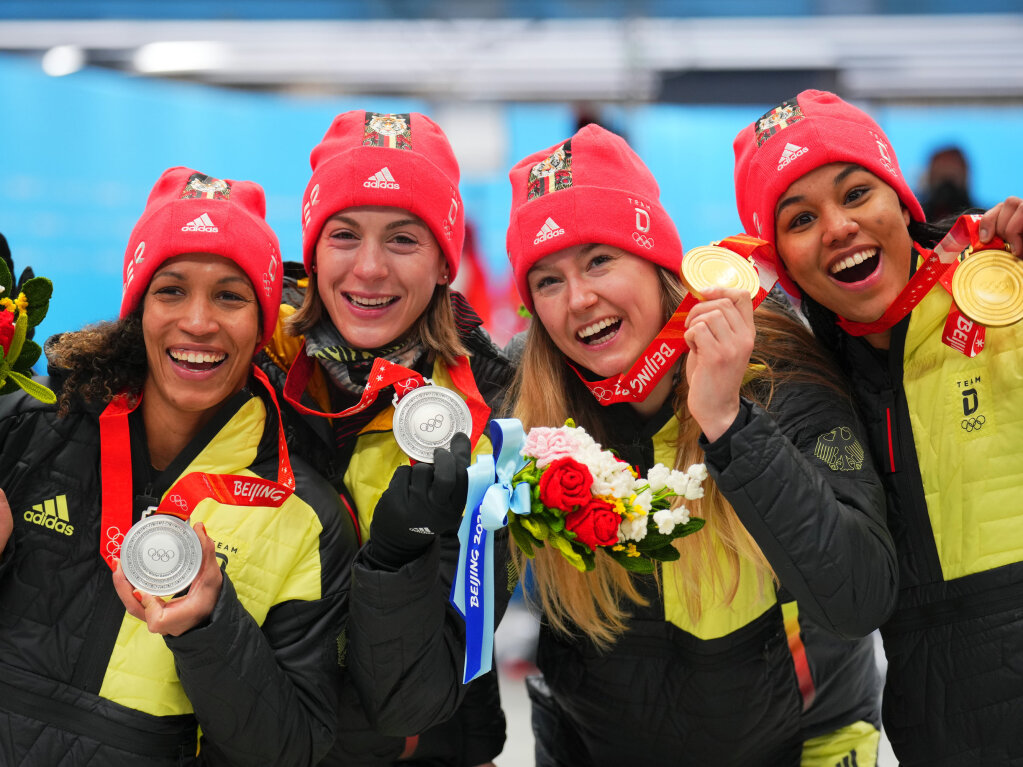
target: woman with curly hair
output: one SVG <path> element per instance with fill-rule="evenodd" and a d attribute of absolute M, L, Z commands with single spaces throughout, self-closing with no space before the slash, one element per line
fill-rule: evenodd
<path fill-rule="evenodd" d="M 0 763 L 34 765 L 316 764 L 334 740 L 337 700 L 335 640 L 346 619 L 348 580 L 357 537 L 329 485 L 285 449 L 275 396 L 251 360 L 274 328 L 281 291 L 281 264 L 276 236 L 264 221 L 264 190 L 252 182 L 215 179 L 184 167 L 162 173 L 129 240 L 124 263 L 124 292 L 120 320 L 61 335 L 47 343 L 57 407 L 15 393 L 0 403 L 0 612 Z"/>

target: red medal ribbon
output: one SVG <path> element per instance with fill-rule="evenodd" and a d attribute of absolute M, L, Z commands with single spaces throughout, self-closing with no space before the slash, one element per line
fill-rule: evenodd
<path fill-rule="evenodd" d="M 950 290 L 951 270 L 958 261 L 959 256 L 967 247 L 979 245 L 979 215 L 964 215 L 959 217 L 948 233 L 931 252 L 914 243 L 914 246 L 926 259 L 893 302 L 878 320 L 867 323 L 854 322 L 843 317 L 838 317 L 838 325 L 851 336 L 860 336 L 882 332 L 888 330 L 908 315 L 938 281 L 943 279 L 948 272 L 948 286 Z M 999 247 L 993 243 L 1001 241 L 994 240 L 991 247 Z"/>
<path fill-rule="evenodd" d="M 340 412 L 324 412 L 312 409 L 302 404 L 300 400 L 312 375 L 314 363 L 313 359 L 306 355 L 304 343 L 288 371 L 284 388 L 284 398 L 300 412 L 321 417 L 342 418 L 361 412 L 370 406 L 384 389 L 393 385 L 398 399 L 415 389 L 427 384 L 422 374 L 382 358 L 375 358 L 359 402 Z M 472 420 L 471 442 L 474 448 L 486 425 L 490 410 L 479 391 L 472 373 L 468 357 L 463 356 L 458 358 L 455 365 L 449 368 L 452 382 L 466 397 Z"/>
<path fill-rule="evenodd" d="M 669 320 L 627 372 L 595 382 L 586 380 L 574 365 L 568 364 L 602 406 L 623 402 L 643 401 L 664 376 L 678 357 L 688 351 L 689 347 L 684 338 L 685 324 L 689 313 L 699 301 L 692 293 L 686 295 Z M 765 251 L 771 248 L 769 243 L 744 234 L 729 237 L 714 244 L 727 248 L 747 259 L 757 270 L 761 286 L 753 300 L 754 309 L 763 301 L 777 280 L 777 276 L 769 264 Z"/>
<path fill-rule="evenodd" d="M 268 390 L 278 415 L 278 482 L 252 476 L 192 472 L 179 479 L 166 493 L 154 513 L 171 515 L 187 520 L 200 501 L 210 498 L 227 505 L 272 507 L 279 508 L 294 491 L 295 483 L 283 430 L 280 426 L 280 410 L 274 391 L 262 370 L 253 365 L 253 374 Z M 102 505 L 101 524 L 101 555 L 113 571 L 125 534 L 132 525 L 132 483 L 129 414 L 135 410 L 142 399 L 141 394 L 134 404 L 130 404 L 127 395 L 123 393 L 114 397 L 100 416 Z"/>

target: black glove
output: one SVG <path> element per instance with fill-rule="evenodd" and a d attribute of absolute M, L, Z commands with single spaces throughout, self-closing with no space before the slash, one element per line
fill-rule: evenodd
<path fill-rule="evenodd" d="M 466 501 L 468 481 L 467 469 L 471 456 L 471 442 L 464 433 L 456 433 L 449 450 L 435 449 L 433 464 L 423 463 L 398 468 L 376 506 L 370 528 L 369 555 L 379 563 L 396 569 L 417 558 L 426 550 L 437 535 L 456 530 L 459 526 Z"/>

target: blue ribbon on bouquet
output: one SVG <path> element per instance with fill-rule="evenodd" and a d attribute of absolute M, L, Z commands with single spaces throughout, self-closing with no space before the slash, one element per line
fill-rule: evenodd
<path fill-rule="evenodd" d="M 459 559 L 450 601 L 465 621 L 466 635 L 466 652 L 463 683 L 467 683 L 490 670 L 492 665 L 494 633 L 493 574 L 493 532 L 506 526 L 508 510 L 521 515 L 530 514 L 530 487 L 525 481 L 512 485 L 513 476 L 526 465 L 526 460 L 519 454 L 526 438 L 521 424 L 517 419 L 495 419 L 490 422 L 490 436 L 494 455 L 478 455 L 475 463 L 468 468 L 468 487 L 466 509 L 458 533 L 460 545 Z"/>

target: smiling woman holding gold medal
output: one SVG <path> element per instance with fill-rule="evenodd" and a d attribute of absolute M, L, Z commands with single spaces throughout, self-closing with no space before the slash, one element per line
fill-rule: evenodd
<path fill-rule="evenodd" d="M 773 280 L 756 272 L 748 258 L 765 244 L 744 236 L 684 253 L 674 224 L 660 204 L 657 181 L 623 139 L 591 124 L 563 143 L 525 158 L 511 170 L 512 206 L 507 248 L 520 295 L 533 313 L 516 382 L 514 411 L 526 427 L 559 426 L 569 417 L 645 476 L 655 462 L 679 469 L 704 460 L 711 477 L 704 497 L 684 502 L 693 516 L 707 520 L 702 531 L 676 541 L 680 560 L 655 564 L 652 573 L 632 572 L 598 551 L 593 572 L 580 572 L 549 545 L 519 564 L 530 568 L 543 617 L 537 662 L 544 676 L 530 681 L 538 765 L 707 764 L 793 765 L 842 763 L 861 742 L 876 750 L 876 677 L 869 633 L 887 614 L 895 593 L 894 552 L 884 523 L 881 484 L 862 454 L 854 409 L 812 338 L 776 298 L 765 295 Z M 861 751 L 858 764 L 873 764 L 869 754 Z"/>
<path fill-rule="evenodd" d="M 443 664 L 463 654 L 463 622 L 448 602 L 458 549 L 457 531 L 465 503 L 469 449 L 490 451 L 483 429 L 511 379 L 511 366 L 480 327 L 481 321 L 463 297 L 450 288 L 461 258 L 465 227 L 457 160 L 443 131 L 425 115 L 353 111 L 338 115 L 311 154 L 312 174 L 302 201 L 304 280 L 288 285 L 278 331 L 266 350 L 265 369 L 284 396 L 290 446 L 332 481 L 357 519 L 364 545 L 353 570 L 352 619 L 339 649 L 358 694 L 343 686 L 338 741 L 326 764 L 390 765 L 398 760 L 410 764 L 474 765 L 489 762 L 504 746 L 504 725 L 495 673 L 443 695 L 436 690 L 433 655 Z M 421 642 L 427 647 L 411 656 L 405 649 Z"/>
<path fill-rule="evenodd" d="M 1 523 L 0 604 L 0 763 L 23 765 L 309 765 L 317 763 L 334 739 L 337 688 L 334 638 L 343 625 L 355 531 L 328 484 L 286 451 L 273 390 L 251 359 L 274 328 L 282 283 L 277 238 L 264 221 L 264 191 L 252 182 L 215 179 L 185 168 L 171 168 L 158 179 L 126 248 L 121 319 L 52 338 L 46 347 L 59 398 L 55 408 L 17 394 L 0 399 L 0 472 L 6 493 L 0 517 L 14 522 L 10 537 Z"/>
<path fill-rule="evenodd" d="M 735 139 L 735 184 L 740 216 L 748 232 L 777 244 L 776 265 L 790 294 L 803 297 L 803 309 L 818 337 L 835 353 L 849 376 L 886 487 L 889 521 L 900 562 L 900 592 L 895 614 L 882 628 L 888 663 L 883 724 L 901 765 L 1004 765 L 1023 760 L 1023 671 L 1018 660 L 1023 656 L 1023 527 L 1019 522 L 1023 428 L 1023 324 L 1023 200 L 1011 197 L 982 216 L 963 216 L 951 227 L 925 224 L 923 211 L 898 167 L 895 153 L 880 127 L 865 113 L 828 92 L 804 91 L 745 128 Z"/>

